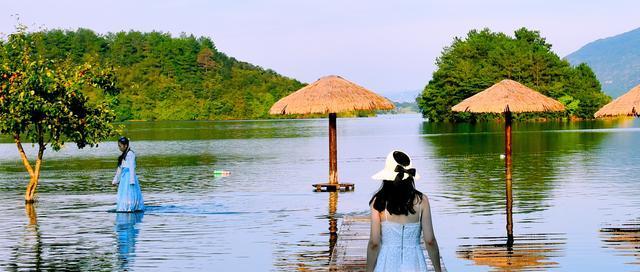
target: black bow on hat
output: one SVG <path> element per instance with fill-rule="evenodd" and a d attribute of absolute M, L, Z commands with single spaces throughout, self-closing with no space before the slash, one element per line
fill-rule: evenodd
<path fill-rule="evenodd" d="M 399 165 L 398 164 L 394 170 L 394 172 L 398 172 L 397 176 L 396 176 L 395 180 L 399 181 L 403 180 L 403 179 L 405 173 L 410 175 L 411 177 L 415 177 L 416 173 L 416 172 L 415 168 L 411 168 L 405 169 L 403 166 Z"/>

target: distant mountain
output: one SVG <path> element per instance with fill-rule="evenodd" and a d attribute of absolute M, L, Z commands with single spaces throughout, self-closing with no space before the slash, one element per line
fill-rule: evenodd
<path fill-rule="evenodd" d="M 619 96 L 640 83 L 640 28 L 615 36 L 597 40 L 586 45 L 565 57 L 573 65 L 577 65 L 581 63 L 586 63 L 592 68 L 601 84 L 603 91 L 614 98 Z"/>

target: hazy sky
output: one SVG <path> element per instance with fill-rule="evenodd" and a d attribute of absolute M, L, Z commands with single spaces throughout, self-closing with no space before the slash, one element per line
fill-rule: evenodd
<path fill-rule="evenodd" d="M 421 90 L 431 77 L 435 67 L 434 63 L 443 48 L 451 43 L 453 37 L 463 36 L 471 29 L 488 27 L 493 30 L 512 34 L 514 30 L 523 26 L 541 31 L 560 56 L 565 56 L 591 41 L 625 32 L 640 27 L 640 0 L 470 0 L 426 1 L 297 0 L 163 1 L 158 0 L 98 1 L 39 1 L 21 0 L 4 2 L 0 14 L 0 33 L 12 32 L 17 19 L 11 14 L 19 14 L 22 23 L 37 27 L 74 29 L 80 27 L 90 28 L 100 33 L 134 29 L 144 31 L 156 30 L 176 34 L 183 32 L 212 37 L 219 50 L 239 59 L 253 63 L 305 82 L 311 82 L 324 75 L 337 74 L 377 92 L 385 94 Z"/>

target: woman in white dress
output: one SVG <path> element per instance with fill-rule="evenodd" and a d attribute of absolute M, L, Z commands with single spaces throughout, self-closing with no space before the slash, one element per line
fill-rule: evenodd
<path fill-rule="evenodd" d="M 393 151 L 386 157 L 385 168 L 371 178 L 382 181 L 382 186 L 370 200 L 371 216 L 371 230 L 367 253 L 367 271 L 379 272 L 384 271 L 400 271 L 404 272 L 417 271 L 427 271 L 426 261 L 420 243 L 421 233 L 435 271 L 441 272 L 439 248 L 433 230 L 429 202 L 427 196 L 415 189 L 414 181 L 420 178 L 412 166 L 409 156 L 400 151 Z"/>
<path fill-rule="evenodd" d="M 140 212 L 144 210 L 144 202 L 139 181 L 136 172 L 136 157 L 134 152 L 130 148 L 129 139 L 125 137 L 121 137 L 118 141 L 118 147 L 122 153 L 118 158 L 118 167 L 112 183 L 114 186 L 118 186 L 116 208 L 116 212 Z"/>

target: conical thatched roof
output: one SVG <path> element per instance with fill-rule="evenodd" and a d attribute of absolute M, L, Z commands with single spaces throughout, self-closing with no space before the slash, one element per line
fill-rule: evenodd
<path fill-rule="evenodd" d="M 452 107 L 453 111 L 463 112 L 486 113 L 503 113 L 507 111 L 514 112 L 531 112 L 554 111 L 562 111 L 566 108 L 559 102 L 527 87 L 522 84 L 512 80 L 505 79 L 497 83 L 483 91 L 476 94 L 464 100 L 458 104 Z"/>
<path fill-rule="evenodd" d="M 604 106 L 593 115 L 596 117 L 621 116 L 626 116 L 639 115 L 640 107 L 640 84 L 608 104 Z"/>
<path fill-rule="evenodd" d="M 358 110 L 390 110 L 395 107 L 389 100 L 343 78 L 338 76 L 326 76 L 277 101 L 271 108 L 269 114 L 321 114 L 347 112 Z"/>

